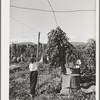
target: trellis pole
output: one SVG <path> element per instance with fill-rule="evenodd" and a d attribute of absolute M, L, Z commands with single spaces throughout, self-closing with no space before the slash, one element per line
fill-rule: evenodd
<path fill-rule="evenodd" d="M 40 31 L 38 34 L 38 41 L 37 48 L 37 52 L 36 61 L 38 61 L 38 58 L 39 48 L 40 36 Z"/>

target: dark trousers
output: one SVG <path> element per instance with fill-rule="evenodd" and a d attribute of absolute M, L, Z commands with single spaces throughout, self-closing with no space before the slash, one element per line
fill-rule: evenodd
<path fill-rule="evenodd" d="M 30 74 L 30 94 L 34 95 L 35 93 L 35 89 L 37 81 L 38 72 L 36 71 L 31 71 Z"/>

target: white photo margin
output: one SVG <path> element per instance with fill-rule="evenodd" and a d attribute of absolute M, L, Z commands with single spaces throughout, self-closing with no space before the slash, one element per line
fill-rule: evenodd
<path fill-rule="evenodd" d="M 9 43 L 10 27 L 10 0 L 1 0 L 1 100 L 9 100 Z M 99 100 L 99 0 L 96 0 L 96 100 Z"/>

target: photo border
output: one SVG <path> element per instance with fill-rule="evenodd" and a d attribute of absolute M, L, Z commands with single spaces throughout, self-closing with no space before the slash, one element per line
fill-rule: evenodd
<path fill-rule="evenodd" d="M 0 71 L 0 80 L 1 86 L 0 84 L 1 95 L 0 93 L 1 100 L 9 100 L 9 40 L 10 26 L 9 28 L 10 24 L 9 25 L 10 21 L 10 0 L 0 0 L 1 8 L 0 12 L 1 14 L 0 18 L 1 26 L 1 30 L 0 28 L 1 34 L 0 33 L 1 42 L 0 49 L 1 47 L 0 56 L 1 57 L 0 64 L 1 64 Z M 99 31 L 100 31 L 99 27 L 100 19 L 99 21 L 99 16 L 100 10 L 99 12 L 100 7 L 99 4 L 99 0 L 96 0 L 96 11 L 97 9 L 96 14 L 96 97 L 99 97 L 99 98 L 96 98 L 96 100 L 100 100 L 99 99 L 100 97 L 100 91 L 99 93 L 100 89 L 99 85 L 100 81 L 100 72 L 99 74 L 100 70 L 99 66 L 100 64 L 99 60 L 100 54 L 100 48 L 99 46 L 100 42 L 100 38 Z"/>

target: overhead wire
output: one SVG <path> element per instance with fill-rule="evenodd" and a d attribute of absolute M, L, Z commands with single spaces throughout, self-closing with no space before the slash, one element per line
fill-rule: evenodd
<path fill-rule="evenodd" d="M 10 18 L 17 22 L 18 23 L 27 27 L 31 29 L 33 32 L 26 32 L 27 33 L 33 33 L 34 32 L 33 29 L 33 28 L 27 25 L 22 22 L 21 22 L 15 18 L 10 16 Z M 21 32 L 19 32 L 19 33 L 23 33 Z M 38 32 L 38 31 L 37 30 L 37 32 Z M 43 33 L 43 32 L 42 31 L 42 33 Z M 18 33 L 18 32 L 17 32 L 17 33 Z"/>
<path fill-rule="evenodd" d="M 38 31 L 29 26 L 15 18 L 11 16 L 9 17 L 18 23 L 20 23 L 20 24 L 25 26 L 29 28 L 33 31 L 34 30 L 38 32 Z"/>
<path fill-rule="evenodd" d="M 23 7 L 12 5 L 9 6 L 12 7 L 22 9 L 31 10 L 40 11 L 47 12 L 51 12 L 53 11 L 41 9 L 31 8 Z"/>
<path fill-rule="evenodd" d="M 49 0 L 47 0 L 49 5 L 52 10 L 54 17 L 56 25 L 57 26 L 58 26 L 56 16 L 52 6 Z"/>
<path fill-rule="evenodd" d="M 9 6 L 12 7 L 20 9 L 29 10 L 39 11 L 52 13 L 53 12 L 54 17 L 56 25 L 57 26 L 58 26 L 56 17 L 55 13 L 65 13 L 69 12 L 67 13 L 76 12 L 83 12 L 96 11 L 95 9 L 90 9 L 76 10 L 57 10 L 57 11 L 53 9 L 53 8 L 49 0 L 47 0 L 49 5 L 51 9 L 51 10 L 40 9 L 32 8 L 23 7 L 12 5 Z M 33 28 L 29 26 L 22 22 L 21 22 L 18 20 L 12 17 L 10 18 L 21 24 L 29 28 L 33 31 Z M 38 32 L 38 31 L 37 30 L 37 32 Z"/>
<path fill-rule="evenodd" d="M 59 10 L 55 11 L 57 10 L 50 11 L 52 10 L 39 9 L 33 8 L 23 7 L 12 5 L 10 5 L 10 7 L 22 9 L 29 10 L 39 11 L 46 12 L 50 12 L 48 13 L 52 12 L 50 13 L 54 12 L 57 13 L 61 13 L 74 12 L 83 12 L 88 11 L 86 12 L 91 11 L 97 11 L 94 9 L 89 9 L 77 10 Z"/>
<path fill-rule="evenodd" d="M 31 32 L 26 32 L 26 33 L 39 32 L 39 31 L 33 28 L 28 25 L 27 25 L 24 23 L 15 18 L 11 16 L 9 17 L 18 23 L 22 25 L 27 27 L 33 31 Z M 45 33 L 41 31 L 42 35 L 43 34 Z M 20 33 L 22 33 L 21 31 Z M 24 33 L 25 33 L 25 32 L 24 31 Z"/>

